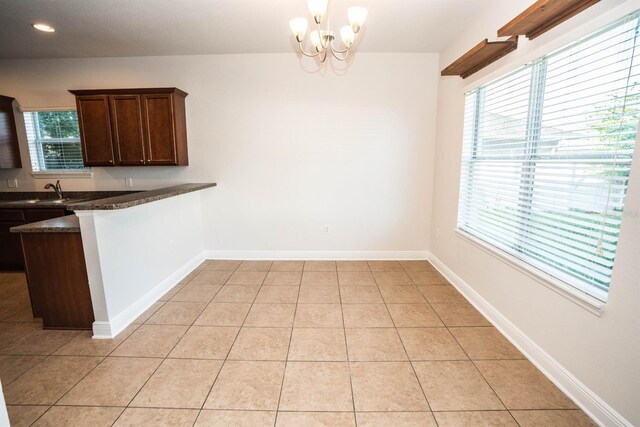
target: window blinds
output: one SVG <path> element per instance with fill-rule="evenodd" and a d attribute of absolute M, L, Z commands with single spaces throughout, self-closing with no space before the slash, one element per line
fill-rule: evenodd
<path fill-rule="evenodd" d="M 84 169 L 79 135 L 77 115 L 75 111 L 52 111 L 26 112 L 24 117 L 33 172 L 51 171 L 78 170 Z"/>
<path fill-rule="evenodd" d="M 540 58 L 508 75 L 478 88 L 466 95 L 458 228 L 508 253 L 590 295 L 605 302 L 611 277 L 640 114 L 639 13 L 635 13 L 602 30 L 564 48 Z"/>

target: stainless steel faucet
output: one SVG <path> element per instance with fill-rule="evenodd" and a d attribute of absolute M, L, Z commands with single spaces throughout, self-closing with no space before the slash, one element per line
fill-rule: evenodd
<path fill-rule="evenodd" d="M 44 189 L 53 189 L 57 195 L 59 199 L 63 199 L 63 194 L 60 182 L 60 180 L 57 180 L 56 184 L 49 183 L 44 186 Z"/>

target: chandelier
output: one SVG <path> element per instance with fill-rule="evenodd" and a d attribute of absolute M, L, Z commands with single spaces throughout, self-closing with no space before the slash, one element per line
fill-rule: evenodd
<path fill-rule="evenodd" d="M 362 7 L 350 7 L 348 10 L 348 19 L 350 24 L 341 28 L 340 32 L 343 48 L 337 48 L 334 44 L 335 34 L 331 29 L 329 23 L 329 0 L 308 0 L 308 7 L 316 25 L 316 30 L 312 31 L 309 36 L 314 52 L 308 52 L 304 50 L 303 43 L 306 32 L 307 32 L 308 22 L 306 18 L 295 18 L 290 21 L 291 30 L 297 41 L 300 50 L 306 57 L 319 57 L 321 63 L 325 61 L 329 51 L 337 60 L 344 61 L 347 59 L 350 50 L 354 45 L 358 34 L 364 22 L 367 15 L 367 10 Z"/>

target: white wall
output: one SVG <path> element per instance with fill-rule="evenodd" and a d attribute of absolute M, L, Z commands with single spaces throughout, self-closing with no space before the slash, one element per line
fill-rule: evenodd
<path fill-rule="evenodd" d="M 6 404 L 5 402 L 4 395 L 2 388 L 2 384 L 0 381 L 0 426 L 10 426 L 9 421 Z"/>
<path fill-rule="evenodd" d="M 94 338 L 113 338 L 125 328 L 198 265 L 203 259 L 203 241 L 202 198 L 216 189 L 211 188 L 120 210 L 78 211 L 95 321 L 93 325 Z"/>
<path fill-rule="evenodd" d="M 601 317 L 597 316 L 458 236 L 455 232 L 458 200 L 463 122 L 464 92 L 483 82 L 490 80 L 536 57 L 576 39 L 640 6 L 638 1 L 604 1 L 532 42 L 522 38 L 518 50 L 479 73 L 465 80 L 455 77 L 440 78 L 439 88 L 434 189 L 430 249 L 434 256 L 449 268 L 503 316 L 587 387 L 631 423 L 640 426 L 640 409 L 637 404 L 640 393 L 640 318 L 637 313 L 640 306 L 640 262 L 640 163 L 637 158 L 634 163 L 609 298 Z M 528 1 L 514 1 L 512 6 L 491 10 L 441 54 L 440 68 L 444 67 L 484 37 L 494 36 L 497 29 L 532 2 Z"/>
<path fill-rule="evenodd" d="M 124 189 L 124 177 L 133 177 L 135 189 L 154 188 L 178 182 L 216 182 L 220 185 L 203 200 L 206 229 L 205 248 L 220 251 L 426 251 L 431 200 L 438 62 L 438 54 L 373 54 L 357 53 L 347 73 L 311 72 L 313 65 L 307 59 L 300 63 L 294 54 L 191 56 L 124 58 L 0 61 L 0 94 L 16 97 L 24 108 L 74 106 L 74 98 L 66 90 L 86 88 L 175 86 L 187 91 L 187 114 L 190 166 L 182 168 L 94 168 L 94 179 L 62 180 L 64 189 Z M 40 190 L 48 180 L 32 180 L 28 167 L 20 171 L 0 171 L 0 191 L 7 191 L 5 179 L 18 177 L 20 190 Z M 22 141 L 23 164 L 29 165 L 26 143 Z M 324 224 L 330 225 L 330 234 L 323 234 Z"/>

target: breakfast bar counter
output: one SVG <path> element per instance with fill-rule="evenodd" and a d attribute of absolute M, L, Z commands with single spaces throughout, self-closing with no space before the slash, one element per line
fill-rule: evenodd
<path fill-rule="evenodd" d="M 92 329 L 96 338 L 113 338 L 187 274 L 204 259 L 203 224 L 201 201 L 203 191 L 215 187 L 216 183 L 187 183 L 153 190 L 130 192 L 71 192 L 54 200 L 49 193 L 25 193 L 13 194 L 0 201 L 0 220 L 4 220 L 5 233 L 4 241 L 18 242 L 15 259 L 24 260 L 34 316 L 43 318 L 45 328 L 64 329 Z"/>
<path fill-rule="evenodd" d="M 13 233 L 80 233 L 80 226 L 78 217 L 75 215 L 66 215 L 68 216 L 59 217 L 13 227 L 9 230 Z"/>
<path fill-rule="evenodd" d="M 93 327 L 94 338 L 113 338 L 123 330 L 199 264 L 204 258 L 202 199 L 217 184 L 213 183 L 190 183 L 73 204 L 68 207 L 78 217 L 95 319 Z"/>
<path fill-rule="evenodd" d="M 189 183 L 152 190 L 138 192 L 101 199 L 85 201 L 78 203 L 72 204 L 67 208 L 74 211 L 85 210 L 115 210 L 128 208 L 140 205 L 205 189 L 215 187 L 217 183 Z"/>

